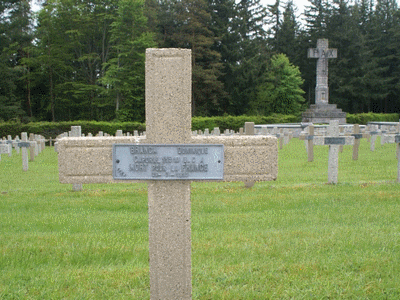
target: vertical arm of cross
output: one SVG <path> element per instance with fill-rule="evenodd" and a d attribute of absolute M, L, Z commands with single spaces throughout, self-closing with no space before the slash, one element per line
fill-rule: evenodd
<path fill-rule="evenodd" d="M 396 147 L 396 155 L 398 162 L 397 172 L 398 174 L 397 179 L 397 183 L 400 183 L 400 134 L 399 134 L 395 137 Z"/>
<path fill-rule="evenodd" d="M 307 142 L 307 146 L 308 162 L 312 162 L 314 157 L 313 146 L 314 128 L 313 124 L 311 124 L 308 128 L 309 134 Z"/>
<path fill-rule="evenodd" d="M 337 183 L 338 181 L 338 163 L 339 145 L 329 145 L 329 152 L 328 173 L 328 183 Z M 328 129 L 328 136 L 337 137 L 339 136 L 339 121 L 337 120 L 331 120 Z"/>
<path fill-rule="evenodd" d="M 72 126 L 71 129 L 71 136 L 74 137 L 81 137 L 81 126 Z M 74 183 L 72 186 L 73 191 L 80 191 L 84 188 L 83 187 L 82 183 Z"/>
<path fill-rule="evenodd" d="M 191 299 L 191 234 L 190 181 L 177 180 L 169 181 L 148 181 L 149 240 L 150 270 L 150 289 L 151 299 Z M 146 143 L 175 144 L 189 143 L 191 137 L 191 51 L 184 49 L 147 49 L 146 54 Z"/>
<path fill-rule="evenodd" d="M 312 48 L 308 49 L 308 58 L 317 58 L 316 82 L 315 97 L 315 104 L 319 105 L 324 104 L 328 104 L 329 97 L 328 78 L 328 58 L 337 58 L 337 49 L 328 49 L 328 39 L 317 39 L 317 48 Z"/>
<path fill-rule="evenodd" d="M 28 154 L 27 149 L 26 147 L 22 147 L 22 157 L 23 171 L 27 171 L 28 169 Z M 22 142 L 27 142 L 28 140 L 27 134 L 26 132 L 22 132 L 21 134 L 21 138 Z"/>

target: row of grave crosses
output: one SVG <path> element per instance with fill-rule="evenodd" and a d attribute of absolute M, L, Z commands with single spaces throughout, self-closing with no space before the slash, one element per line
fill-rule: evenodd
<path fill-rule="evenodd" d="M 388 143 L 398 143 L 399 137 L 396 137 L 396 133 L 400 133 L 400 127 L 391 131 L 383 129 L 378 129 L 378 125 L 363 126 L 363 133 L 361 133 L 361 126 L 357 124 L 344 126 L 340 126 L 333 121 L 328 128 L 328 133 L 324 132 L 326 128 L 318 134 L 314 134 L 314 125 L 307 126 L 305 130 L 298 135 L 300 139 L 305 141 L 306 149 L 309 163 L 314 160 L 314 153 L 313 146 L 319 146 L 324 145 L 331 146 L 330 163 L 328 178 L 328 183 L 337 183 L 337 172 L 337 154 L 333 149 L 337 148 L 339 152 L 343 152 L 343 145 L 353 145 L 353 150 L 352 160 L 358 160 L 359 145 L 362 138 L 367 138 L 370 142 L 370 150 L 374 151 L 377 136 L 381 136 L 381 144 Z M 287 129 L 275 127 L 268 131 L 265 126 L 257 133 L 263 135 L 272 135 L 277 137 L 279 148 L 282 149 L 284 145 L 288 144 L 295 134 L 291 131 Z M 236 132 L 226 129 L 222 135 L 226 136 L 235 135 L 254 135 L 255 130 L 253 122 L 246 122 L 245 127 Z M 219 128 L 215 127 L 212 131 L 208 129 L 196 131 L 192 131 L 192 136 L 202 135 L 207 136 L 212 135 L 217 136 L 221 135 Z M 60 135 L 59 138 L 67 136 L 84 136 L 79 126 L 73 126 L 69 133 Z M 118 130 L 115 136 L 129 136 L 129 133 L 123 134 L 122 130 Z M 77 191 L 82 189 L 82 184 L 74 184 L 73 189 Z M 96 136 L 100 137 L 111 135 L 100 132 Z M 352 129 L 352 133 L 344 132 L 346 127 Z M 138 134 L 136 130 L 133 136 L 144 136 L 145 133 Z M 88 137 L 92 136 L 90 133 Z"/>
<path fill-rule="evenodd" d="M 328 183 L 337 183 L 338 167 L 338 153 L 343 151 L 343 145 L 353 145 L 353 160 L 358 160 L 358 152 L 361 138 L 369 138 L 371 142 L 371 151 L 374 151 L 376 138 L 379 135 L 381 135 L 381 144 L 388 143 L 397 143 L 397 148 L 396 153 L 398 160 L 398 176 L 397 181 L 400 182 L 400 129 L 399 124 L 394 132 L 388 132 L 385 130 L 377 130 L 376 126 L 372 125 L 371 130 L 360 134 L 360 127 L 357 123 L 353 126 L 354 130 L 352 134 L 347 136 L 340 134 L 339 126 L 339 122 L 336 120 L 332 120 L 329 125 L 327 135 L 321 136 L 314 135 L 314 125 L 307 126 L 307 133 L 303 132 L 300 136 L 300 139 L 305 140 L 305 143 L 308 155 L 308 161 L 313 162 L 313 145 L 329 145 L 328 181 Z"/>
<path fill-rule="evenodd" d="M 0 162 L 1 160 L 1 154 L 8 154 L 9 157 L 12 157 L 13 147 L 18 155 L 21 149 L 22 155 L 22 167 L 23 171 L 28 171 L 28 148 L 30 155 L 30 161 L 33 162 L 36 156 L 37 156 L 41 153 L 45 146 L 45 140 L 43 136 L 31 133 L 28 140 L 28 136 L 26 132 L 22 132 L 21 135 L 21 139 L 17 135 L 14 140 L 10 135 L 6 138 L 4 136 L 3 140 L 0 140 Z"/>
<path fill-rule="evenodd" d="M 281 149 L 295 136 L 305 141 L 305 145 L 309 162 L 314 161 L 314 153 L 313 146 L 321 146 L 325 145 L 330 147 L 328 174 L 328 183 L 338 183 L 338 151 L 343 153 L 343 146 L 348 145 L 353 145 L 353 151 L 352 160 L 358 160 L 358 155 L 361 138 L 367 138 L 370 143 L 370 150 L 374 151 L 377 137 L 381 136 L 381 145 L 388 143 L 397 143 L 397 157 L 399 160 L 400 126 L 400 122 L 395 126 L 393 123 L 385 125 L 379 125 L 382 129 L 378 129 L 378 125 L 359 126 L 358 124 L 350 125 L 345 125 L 339 126 L 338 121 L 332 121 L 328 127 L 317 125 L 319 131 L 318 134 L 314 134 L 315 125 L 311 124 L 292 125 L 294 124 L 264 125 L 258 126 L 258 134 L 265 135 L 272 135 L 277 137 L 279 142 L 279 148 Z M 398 182 L 400 182 L 400 163 L 399 161 L 398 174 Z M 304 131 L 301 130 L 305 127 Z"/>

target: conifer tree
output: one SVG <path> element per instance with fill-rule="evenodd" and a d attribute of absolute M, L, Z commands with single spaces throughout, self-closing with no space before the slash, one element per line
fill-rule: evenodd
<path fill-rule="evenodd" d="M 25 115 L 32 117 L 32 108 L 30 89 L 30 78 L 29 74 L 30 70 L 22 63 L 22 59 L 28 55 L 26 48 L 30 46 L 32 39 L 31 16 L 30 5 L 29 1 L 25 0 L 17 1 L 5 0 L 0 3 L 0 71 L 2 79 L 0 82 L 0 111 L 1 109 L 0 118 L 5 119 L 15 118 L 20 119 Z"/>
<path fill-rule="evenodd" d="M 268 57 L 266 38 L 266 32 L 264 28 L 266 21 L 267 13 L 266 8 L 262 6 L 259 0 L 242 0 L 237 5 L 237 17 L 232 22 L 232 33 L 237 36 L 239 45 L 237 53 L 237 61 L 230 64 L 229 71 L 226 77 L 228 79 L 226 83 L 227 89 L 232 98 L 230 109 L 230 113 L 237 115 L 245 113 L 249 110 L 251 101 L 256 97 L 257 91 L 257 87 L 265 70 Z"/>
<path fill-rule="evenodd" d="M 298 38 L 299 32 L 299 26 L 295 14 L 296 8 L 291 0 L 286 3 L 283 14 L 283 18 L 279 29 L 275 38 L 276 40 L 276 47 L 275 52 L 285 54 L 293 64 L 297 65 L 299 58 L 299 42 Z"/>
<path fill-rule="evenodd" d="M 304 92 L 301 88 L 303 81 L 299 69 L 288 61 L 290 60 L 283 54 L 279 54 L 272 57 L 268 70 L 263 77 L 263 82 L 258 87 L 258 92 L 256 100 L 252 101 L 252 112 L 263 115 L 268 115 L 272 113 L 287 114 L 297 114 L 302 111 L 304 104 L 304 99 L 302 96 Z"/>
<path fill-rule="evenodd" d="M 371 31 L 368 37 L 368 42 L 371 55 L 368 62 L 366 78 L 370 93 L 372 97 L 372 109 L 377 112 L 382 112 L 386 113 L 393 112 L 397 112 L 400 107 L 399 101 L 395 91 L 398 81 L 395 70 L 399 62 L 396 53 L 398 46 L 398 41 L 395 40 L 394 34 L 399 27 L 398 10 L 397 4 L 395 0 L 378 0 L 376 6 L 371 22 L 372 22 Z"/>
<path fill-rule="evenodd" d="M 212 29 L 212 20 L 206 0 L 184 0 L 169 3 L 163 3 L 160 7 L 165 7 L 170 12 L 160 23 L 162 29 L 164 33 L 164 40 L 163 45 L 167 47 L 188 48 L 192 50 L 192 58 L 193 62 L 192 67 L 193 75 L 192 86 L 193 90 L 192 99 L 192 115 L 208 116 L 222 113 L 222 106 L 219 100 L 224 98 L 224 89 L 223 84 L 219 79 L 222 74 L 221 54 L 213 49 L 215 42 L 217 39 Z"/>
<path fill-rule="evenodd" d="M 142 0 L 120 0 L 118 4 L 118 12 L 111 26 L 111 36 L 110 40 L 111 48 L 110 59 L 102 65 L 105 71 L 104 75 L 99 81 L 106 87 L 105 94 L 107 99 L 115 99 L 115 111 L 117 119 L 121 121 L 144 121 L 145 113 L 144 87 L 145 83 L 145 49 L 155 47 L 155 43 L 153 39 L 153 34 L 147 31 L 147 19 L 144 15 L 144 4 Z M 105 101 L 104 105 L 109 105 L 109 101 Z"/>

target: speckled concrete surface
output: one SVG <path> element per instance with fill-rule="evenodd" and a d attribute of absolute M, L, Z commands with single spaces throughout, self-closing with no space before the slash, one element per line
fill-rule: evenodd
<path fill-rule="evenodd" d="M 192 62 L 190 49 L 146 49 L 146 137 L 112 137 L 62 138 L 58 142 L 60 183 L 89 183 L 112 182 L 112 143 L 179 144 L 224 144 L 224 163 L 225 171 L 224 180 L 252 181 L 277 179 L 277 162 L 278 152 L 276 138 L 261 136 L 191 137 L 191 94 Z M 150 283 L 150 299 L 191 299 L 191 234 L 190 181 L 181 180 L 163 181 L 148 180 L 149 231 Z"/>
<path fill-rule="evenodd" d="M 187 142 L 193 144 L 223 144 L 225 148 L 224 161 L 224 181 L 246 181 L 250 180 L 259 181 L 265 181 L 276 180 L 278 175 L 278 150 L 276 137 L 268 136 L 194 136 Z M 112 144 L 117 143 L 139 143 L 144 144 L 150 142 L 144 137 L 131 137 L 94 137 L 72 138 L 63 138 L 58 141 L 59 178 L 61 183 L 101 183 L 116 182 L 112 177 Z M 350 140 L 354 137 L 345 137 Z"/>

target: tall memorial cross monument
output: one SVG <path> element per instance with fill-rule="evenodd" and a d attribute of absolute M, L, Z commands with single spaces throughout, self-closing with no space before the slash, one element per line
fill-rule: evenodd
<path fill-rule="evenodd" d="M 139 172 L 151 169 L 150 178 L 146 179 L 148 187 L 149 239 L 150 274 L 150 299 L 191 299 L 192 288 L 191 281 L 191 215 L 190 186 L 192 179 L 185 180 L 177 174 L 186 167 L 184 163 L 180 165 L 175 178 L 165 178 L 167 168 L 170 176 L 171 162 L 180 157 L 164 157 L 154 149 L 158 147 L 181 147 L 189 150 L 190 144 L 200 146 L 210 146 L 209 153 L 212 146 L 223 145 L 223 173 L 221 179 L 225 181 L 264 181 L 277 179 L 277 162 L 278 150 L 275 136 L 191 136 L 191 92 L 192 65 L 191 51 L 186 49 L 146 49 L 146 137 L 75 137 L 63 138 L 58 141 L 59 176 L 61 183 L 94 183 L 119 182 L 116 173 L 123 177 L 130 172 Z M 123 163 L 124 157 L 119 160 L 116 152 L 119 146 L 123 147 L 127 143 L 132 151 L 128 157 L 130 164 Z M 203 172 L 199 180 L 207 178 L 211 165 L 202 168 L 199 164 L 190 170 L 193 176 Z M 197 161 L 197 152 L 190 158 Z"/>
<path fill-rule="evenodd" d="M 317 39 L 317 48 L 308 48 L 308 58 L 317 58 L 316 79 L 315 100 L 315 104 L 328 104 L 329 95 L 328 78 L 328 60 L 332 58 L 337 58 L 337 49 L 328 49 L 328 39 Z"/>
<path fill-rule="evenodd" d="M 337 58 L 337 49 L 329 48 L 328 44 L 328 39 L 317 39 L 317 48 L 308 48 L 308 58 L 317 58 L 316 77 L 315 104 L 310 106 L 310 109 L 304 112 L 302 120 L 303 122 L 322 123 L 329 123 L 330 120 L 338 120 L 342 124 L 346 123 L 346 114 L 337 108 L 335 104 L 329 104 L 328 68 L 328 63 L 329 59 Z"/>

